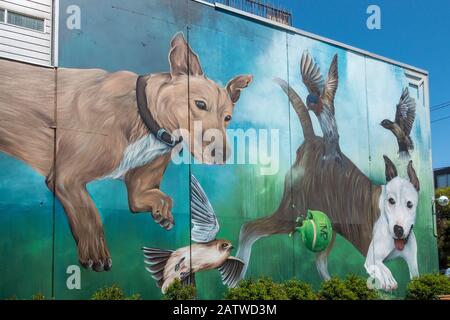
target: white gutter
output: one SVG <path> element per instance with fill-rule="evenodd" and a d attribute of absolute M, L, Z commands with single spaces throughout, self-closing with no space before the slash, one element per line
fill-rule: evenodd
<path fill-rule="evenodd" d="M 357 48 L 328 38 L 316 35 L 312 33 L 289 26 L 283 24 L 257 15 L 253 14 L 228 6 L 222 4 L 217 2 L 213 4 L 202 0 L 191 0 L 200 3 L 213 7 L 217 10 L 225 11 L 267 24 L 274 26 L 281 29 L 313 39 L 337 46 L 347 50 L 351 51 L 376 59 L 414 71 L 424 75 L 428 76 L 428 71 L 403 63 Z"/>

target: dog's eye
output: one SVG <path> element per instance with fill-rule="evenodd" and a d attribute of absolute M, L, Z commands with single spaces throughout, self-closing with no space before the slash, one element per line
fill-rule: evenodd
<path fill-rule="evenodd" d="M 195 103 L 198 108 L 202 110 L 207 110 L 207 106 L 205 102 L 201 100 L 196 100 Z"/>
<path fill-rule="evenodd" d="M 413 206 L 413 203 L 410 201 L 407 202 L 407 206 L 410 210 Z"/>
<path fill-rule="evenodd" d="M 228 245 L 227 243 L 223 243 L 222 246 L 223 249 L 225 249 L 229 246 Z"/>
<path fill-rule="evenodd" d="M 224 120 L 226 121 L 224 122 L 228 122 L 231 121 L 232 117 L 231 115 L 227 115 L 228 116 L 225 116 Z"/>
<path fill-rule="evenodd" d="M 390 199 L 388 200 L 391 205 L 394 205 L 396 203 L 394 199 L 391 197 L 392 198 L 388 198 Z"/>

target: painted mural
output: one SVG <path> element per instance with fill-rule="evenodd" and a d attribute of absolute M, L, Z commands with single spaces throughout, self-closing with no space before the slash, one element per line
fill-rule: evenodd
<path fill-rule="evenodd" d="M 195 284 L 200 299 L 220 298 L 226 288 L 235 286 L 241 279 L 269 276 L 276 280 L 299 278 L 319 287 L 322 280 L 351 273 L 376 278 L 379 288 L 394 296 L 401 295 L 410 277 L 437 269 L 437 252 L 430 201 L 433 191 L 429 118 L 423 87 L 410 85 L 407 69 L 320 41 L 283 30 L 191 0 L 135 0 L 68 1 L 60 0 L 59 67 L 50 69 L 0 59 L 0 274 L 0 297 L 26 297 L 38 292 L 61 299 L 89 298 L 97 288 L 115 283 L 130 293 L 139 292 L 145 299 L 159 299 L 174 279 Z M 66 28 L 65 7 L 78 5 L 82 13 L 80 29 Z M 81 287 L 68 286 L 68 278 L 73 268 L 80 267 Z M 310 238 L 295 232 L 302 227 L 311 229 Z"/>
<path fill-rule="evenodd" d="M 417 254 L 417 245 L 413 230 L 416 214 L 420 184 L 412 163 L 409 160 L 407 172 L 409 180 L 399 177 L 395 165 L 387 156 L 383 155 L 385 165 L 386 185 L 375 185 L 340 151 L 338 130 L 334 115 L 334 97 L 338 88 L 338 78 L 337 55 L 334 56 L 325 82 L 319 69 L 307 52 L 302 58 L 301 65 L 302 79 L 309 92 L 306 106 L 301 98 L 284 80 L 276 79 L 289 98 L 302 126 L 304 141 L 297 151 L 297 156 L 291 170 L 292 175 L 287 177 L 285 184 L 285 194 L 277 210 L 270 216 L 246 223 L 241 229 L 238 255 L 243 261 L 248 262 L 253 243 L 261 238 L 276 234 L 292 233 L 298 218 L 304 216 L 309 209 L 319 210 L 327 213 L 331 220 L 335 231 L 346 239 L 366 257 L 365 266 L 367 272 L 375 277 L 379 283 L 381 289 L 388 290 L 397 289 L 397 283 L 383 262 L 401 256 L 407 263 L 411 277 L 418 275 Z M 335 233 L 333 238 L 326 249 L 317 254 L 316 261 L 317 269 L 323 279 L 330 279 L 327 260 L 335 241 Z M 322 137 L 315 136 L 308 110 L 312 110 L 318 119 L 322 130 Z"/>

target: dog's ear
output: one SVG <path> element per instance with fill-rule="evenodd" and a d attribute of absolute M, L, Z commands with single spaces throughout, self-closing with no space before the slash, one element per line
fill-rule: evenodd
<path fill-rule="evenodd" d="M 383 156 L 385 163 L 385 171 L 386 181 L 388 182 L 394 178 L 397 177 L 397 170 L 393 162 L 385 155 L 383 155 Z"/>
<path fill-rule="evenodd" d="M 251 83 L 253 78 L 252 75 L 239 75 L 229 81 L 226 87 L 228 93 L 234 105 L 238 100 L 239 99 L 241 90 L 245 88 Z"/>
<path fill-rule="evenodd" d="M 410 181 L 413 185 L 417 191 L 420 191 L 420 183 L 415 170 L 413 167 L 413 163 L 411 159 L 408 164 L 407 171 Z"/>
<path fill-rule="evenodd" d="M 186 75 L 199 76 L 203 75 L 203 73 L 198 56 L 194 53 L 187 43 L 182 33 L 180 32 L 175 35 L 171 42 L 171 48 L 169 54 L 170 72 L 172 77 L 182 75 Z"/>

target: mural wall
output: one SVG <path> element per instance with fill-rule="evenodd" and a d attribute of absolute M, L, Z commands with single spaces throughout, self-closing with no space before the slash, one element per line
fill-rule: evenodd
<path fill-rule="evenodd" d="M 60 5 L 58 69 L 47 69 L 0 59 L 0 273 L 0 299 L 14 296 L 26 298 L 38 292 L 61 299 L 88 299 L 97 288 L 116 283 L 130 294 L 138 292 L 146 299 L 158 299 L 174 278 L 196 285 L 200 299 L 220 298 L 227 286 L 234 286 L 242 278 L 269 276 L 278 281 L 297 277 L 318 287 L 323 279 L 352 273 L 377 278 L 380 289 L 401 296 L 410 277 L 437 270 L 437 253 L 431 202 L 433 191 L 429 118 L 423 85 L 410 84 L 409 70 L 320 41 L 266 25 L 190 0 L 60 1 Z M 80 29 L 67 28 L 65 7 L 78 5 L 82 16 Z M 73 288 L 67 281 L 78 265 L 81 269 L 81 288 Z M 302 223 L 312 231 L 295 232 Z"/>

